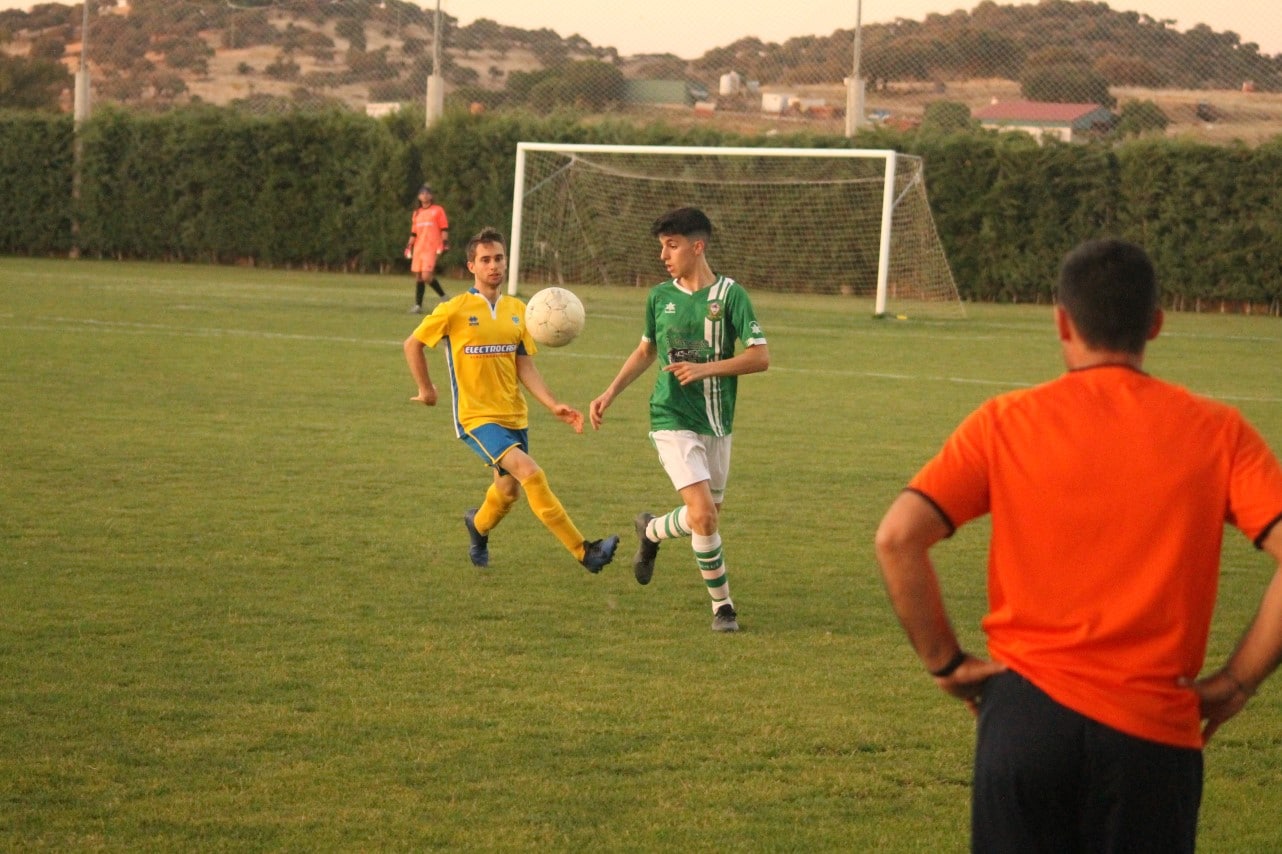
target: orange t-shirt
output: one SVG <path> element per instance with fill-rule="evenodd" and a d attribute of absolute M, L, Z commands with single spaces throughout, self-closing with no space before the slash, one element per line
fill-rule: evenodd
<path fill-rule="evenodd" d="M 1064 706 L 1125 733 L 1165 744 L 1200 749 L 1199 705 L 1193 691 L 1177 686 L 1178 677 L 1195 678 L 1202 669 L 1217 589 L 1224 523 L 1234 524 L 1258 545 L 1282 516 L 1282 468 L 1259 434 L 1236 410 L 1124 366 L 1111 365 L 1071 372 L 1042 386 L 995 397 L 969 416 L 908 486 L 930 499 L 954 527 L 989 512 L 993 516 L 988 566 L 988 613 L 982 620 L 992 658 L 1015 669 Z"/>
<path fill-rule="evenodd" d="M 443 207 L 437 203 L 426 207 L 419 206 L 413 213 L 411 231 L 414 236 L 411 270 L 416 273 L 421 270 L 430 271 L 435 267 L 437 253 L 443 246 L 444 242 L 442 232 L 449 228 L 447 216 Z"/>

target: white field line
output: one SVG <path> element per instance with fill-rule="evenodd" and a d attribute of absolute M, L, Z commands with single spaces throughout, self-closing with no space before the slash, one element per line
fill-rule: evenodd
<path fill-rule="evenodd" d="M 49 316 L 38 318 L 45 323 L 20 323 L 13 314 L 0 314 L 0 328 L 28 331 L 65 331 L 71 327 L 92 326 L 97 332 L 175 337 L 234 337 L 326 343 L 335 343 L 382 347 L 401 346 L 402 340 L 389 340 L 276 332 L 215 327 L 190 327 L 165 324 L 99 320 L 79 317 Z M 925 382 L 987 386 L 1012 389 L 1030 387 L 1046 380 L 1026 382 L 975 377 L 903 374 L 886 372 L 835 369 L 797 368 L 774 366 L 770 371 L 823 376 L 886 380 L 901 382 Z M 1198 392 L 1212 398 L 1227 402 L 1282 403 L 1282 397 Z M 577 359 L 608 360 L 622 362 L 624 356 L 609 354 L 590 354 L 566 350 L 558 352 L 560 356 Z M 1244 337 L 1239 340 L 1258 340 Z"/>

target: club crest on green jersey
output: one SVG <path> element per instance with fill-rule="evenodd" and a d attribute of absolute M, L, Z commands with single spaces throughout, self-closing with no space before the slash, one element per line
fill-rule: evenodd
<path fill-rule="evenodd" d="M 722 315 L 722 304 L 718 301 L 710 301 L 707 306 L 707 317 L 709 320 L 716 321 L 720 320 Z"/>

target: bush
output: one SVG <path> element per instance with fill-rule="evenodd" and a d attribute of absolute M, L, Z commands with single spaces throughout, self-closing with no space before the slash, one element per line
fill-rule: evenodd
<path fill-rule="evenodd" d="M 1162 133 L 1170 123 L 1169 119 L 1157 104 L 1150 100 L 1129 100 L 1122 105 L 1114 131 L 1118 137 L 1137 136 L 1147 133 Z"/>
<path fill-rule="evenodd" d="M 921 125 L 922 131 L 946 132 L 962 131 L 976 128 L 976 123 L 972 118 L 970 109 L 965 103 L 949 101 L 935 101 L 926 105 Z"/>
<path fill-rule="evenodd" d="M 1107 80 L 1088 66 L 1078 65 L 1053 65 L 1033 69 L 1021 81 L 1021 92 L 1028 100 L 1058 103 L 1088 103 L 1111 107 L 1117 102 L 1109 93 Z"/>

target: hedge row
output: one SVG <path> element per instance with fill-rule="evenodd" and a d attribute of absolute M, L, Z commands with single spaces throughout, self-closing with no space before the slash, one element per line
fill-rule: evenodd
<path fill-rule="evenodd" d="M 110 257 L 378 270 L 399 263 L 415 188 L 423 179 L 433 183 L 449 212 L 456 245 L 484 225 L 508 226 L 511 214 L 515 145 L 520 140 L 598 143 L 842 147 L 852 144 L 844 138 L 732 136 L 709 129 L 689 130 L 616 121 L 588 125 L 569 115 L 449 115 L 426 131 L 413 110 L 382 121 L 342 112 L 255 117 L 208 107 L 154 115 L 102 110 L 84 127 L 79 202 L 72 201 L 75 134 L 69 118 L 18 114 L 0 115 L 0 253 L 62 255 L 76 246 L 88 254 Z M 904 134 L 880 129 L 861 134 L 854 146 L 895 149 L 923 156 L 936 223 L 964 298 L 987 301 L 1049 301 L 1057 261 L 1071 246 L 1089 237 L 1110 233 L 1136 240 L 1150 249 L 1171 302 L 1180 307 L 1221 300 L 1282 307 L 1282 138 L 1256 148 L 1150 138 L 1114 146 L 1040 144 L 1015 134 Z"/>
<path fill-rule="evenodd" d="M 1047 271 L 1053 271 L 1062 254 L 1084 239 L 1105 234 L 1122 236 L 1144 245 L 1153 258 L 1168 299 L 1179 308 L 1209 301 L 1263 305 L 1276 313 L 1282 308 L 1282 189 L 1282 138 L 1257 148 L 1213 146 L 1166 139 L 1143 139 L 1114 147 L 1055 144 L 1039 146 L 1024 136 L 1006 134 L 998 136 L 959 136 L 916 140 L 905 149 L 924 156 L 932 208 L 957 281 L 969 300 L 1049 301 L 1053 282 Z"/>

